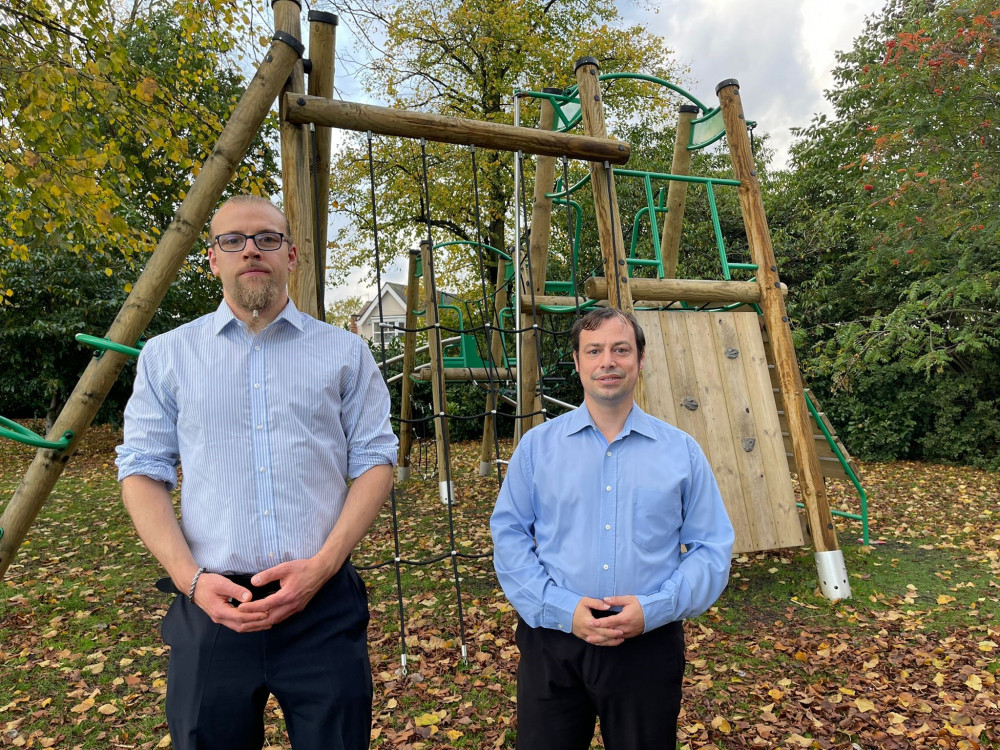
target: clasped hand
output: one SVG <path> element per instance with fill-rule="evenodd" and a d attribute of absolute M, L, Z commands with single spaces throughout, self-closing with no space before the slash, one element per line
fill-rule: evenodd
<path fill-rule="evenodd" d="M 581 598 L 574 612 L 572 632 L 578 637 L 593 645 L 606 646 L 618 646 L 626 639 L 634 637 L 644 632 L 644 616 L 641 605 L 636 596 L 615 596 L 602 599 L 587 597 Z M 595 617 L 593 611 L 608 611 L 613 607 L 622 607 L 619 612 L 603 617 Z"/>
<path fill-rule="evenodd" d="M 241 633 L 255 632 L 269 629 L 303 609 L 322 586 L 329 578 L 312 559 L 302 559 L 283 563 L 255 574 L 251 580 L 254 586 L 264 586 L 274 581 L 280 581 L 280 590 L 264 598 L 254 600 L 250 591 L 221 575 L 206 573 L 199 578 L 194 595 L 194 602 L 206 612 L 213 621 Z"/>

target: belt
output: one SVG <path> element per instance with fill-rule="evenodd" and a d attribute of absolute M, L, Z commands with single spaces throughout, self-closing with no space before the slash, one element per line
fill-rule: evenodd
<path fill-rule="evenodd" d="M 253 601 L 256 601 L 276 593 L 280 588 L 280 581 L 273 581 L 262 586 L 255 586 L 250 582 L 252 577 L 250 574 L 221 574 L 225 577 L 238 585 L 247 589 L 251 592 Z M 185 594 L 187 593 L 179 591 L 171 578 L 167 577 L 157 580 L 155 585 L 157 589 L 165 593 L 174 594 Z"/>

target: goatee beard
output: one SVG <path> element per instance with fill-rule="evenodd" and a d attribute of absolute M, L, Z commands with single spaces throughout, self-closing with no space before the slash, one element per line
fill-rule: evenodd
<path fill-rule="evenodd" d="M 234 295 L 237 305 L 245 311 L 255 311 L 266 310 L 278 300 L 278 288 L 271 278 L 262 279 L 260 283 L 248 283 L 238 278 L 235 285 Z M 255 332 L 263 328 L 263 320 L 255 315 L 248 325 Z"/>

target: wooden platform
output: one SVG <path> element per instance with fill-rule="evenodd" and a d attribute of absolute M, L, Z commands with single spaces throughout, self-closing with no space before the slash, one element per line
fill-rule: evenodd
<path fill-rule="evenodd" d="M 705 450 L 714 471 L 736 533 L 734 553 L 801 546 L 803 538 L 791 484 L 789 468 L 758 318 L 755 312 L 650 312 L 635 313 L 648 339 L 644 374 L 651 413 L 691 434 Z"/>

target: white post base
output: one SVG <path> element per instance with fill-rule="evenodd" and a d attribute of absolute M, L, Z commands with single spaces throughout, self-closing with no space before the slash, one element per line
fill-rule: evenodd
<path fill-rule="evenodd" d="M 397 479 L 400 483 L 408 480 L 410 476 L 411 470 L 411 466 L 403 466 L 399 465 L 401 466 L 397 466 Z"/>
<path fill-rule="evenodd" d="M 453 482 L 445 481 L 441 481 L 439 484 L 439 489 L 441 504 L 448 505 L 454 502 L 454 489 Z"/>
<path fill-rule="evenodd" d="M 492 466 L 492 462 L 486 461 L 481 461 L 479 468 L 479 477 L 486 477 L 491 474 Z"/>
<path fill-rule="evenodd" d="M 851 598 L 851 590 L 842 550 L 832 550 L 814 553 L 820 585 L 820 589 L 823 596 L 832 601 Z"/>

